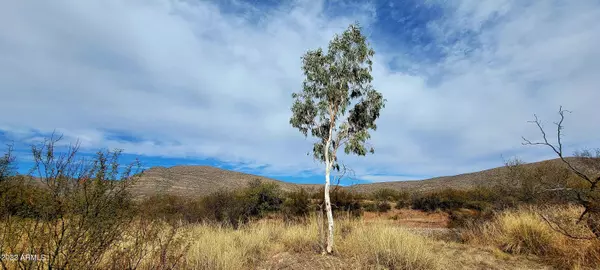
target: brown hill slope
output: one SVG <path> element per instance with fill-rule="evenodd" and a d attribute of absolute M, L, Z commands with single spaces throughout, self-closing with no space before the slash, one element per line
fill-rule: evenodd
<path fill-rule="evenodd" d="M 144 172 L 142 177 L 135 182 L 131 190 L 134 195 L 142 197 L 159 193 L 189 197 L 195 197 L 204 196 L 222 189 L 227 190 L 233 190 L 249 186 L 249 182 L 255 179 L 259 179 L 263 182 L 268 183 L 277 183 L 285 191 L 290 191 L 301 187 L 310 188 L 316 187 L 318 185 L 301 185 L 280 181 L 265 177 L 222 169 L 209 166 L 175 166 L 170 168 L 160 167 L 154 167 L 149 169 Z"/>
<path fill-rule="evenodd" d="M 504 166 L 481 171 L 450 176 L 437 177 L 429 179 L 412 181 L 399 181 L 352 185 L 347 189 L 361 193 L 370 193 L 383 188 L 388 188 L 398 190 L 428 191 L 437 190 L 448 188 L 461 189 L 467 189 L 475 187 L 490 187 L 498 184 L 507 179 L 508 175 L 508 168 Z M 541 166 L 556 166 L 565 168 L 567 167 L 559 158 L 537 162 L 524 164 L 522 168 L 529 169 Z M 572 164 L 578 166 L 582 165 L 574 158 L 565 158 Z"/>
<path fill-rule="evenodd" d="M 265 182 L 278 183 L 283 191 L 293 190 L 301 187 L 315 189 L 322 185 L 301 185 L 275 180 L 270 178 L 216 168 L 208 166 L 176 166 L 171 168 L 159 167 L 154 167 L 146 171 L 132 188 L 132 193 L 138 196 L 145 196 L 153 194 L 162 193 L 191 197 L 205 196 L 221 189 L 233 190 L 245 187 L 254 179 L 259 179 Z M 438 177 L 424 180 L 387 182 L 367 184 L 361 184 L 345 187 L 345 189 L 361 193 L 370 193 L 382 188 L 388 188 L 399 190 L 432 191 L 446 188 L 465 189 L 480 186 L 492 186 L 506 179 L 508 170 L 505 166 L 482 171 L 451 176 Z M 565 166 L 559 159 L 554 159 L 523 165 L 527 168 L 546 165 L 552 165 Z"/>

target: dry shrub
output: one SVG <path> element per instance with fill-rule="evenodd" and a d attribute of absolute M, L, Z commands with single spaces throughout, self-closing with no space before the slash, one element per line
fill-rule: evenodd
<path fill-rule="evenodd" d="M 575 220 L 564 218 L 574 216 L 581 211 L 580 207 L 570 206 L 543 209 L 535 208 L 521 208 L 516 210 L 506 211 L 496 215 L 494 219 L 489 222 L 477 224 L 462 231 L 462 239 L 467 242 L 473 244 L 491 245 L 497 247 L 505 252 L 515 254 L 532 254 L 538 256 L 559 268 L 570 269 L 585 268 L 589 267 L 593 268 L 600 267 L 600 243 L 596 240 L 584 240 L 571 238 L 553 229 L 541 216 L 552 216 L 553 222 L 562 222 L 561 227 L 568 227 L 572 232 L 585 233 L 585 228 L 583 224 L 576 224 Z"/>
<path fill-rule="evenodd" d="M 425 238 L 411 233 L 399 227 L 393 227 L 380 224 L 375 224 L 371 226 L 355 223 L 357 224 L 347 236 L 337 242 L 337 246 L 340 256 L 346 257 L 359 261 L 364 268 L 378 268 L 383 267 L 391 269 L 440 269 L 441 262 L 431 250 L 432 242 Z"/>

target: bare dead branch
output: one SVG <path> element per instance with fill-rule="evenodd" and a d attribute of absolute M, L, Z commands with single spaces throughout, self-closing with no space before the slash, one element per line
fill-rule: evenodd
<path fill-rule="evenodd" d="M 547 216 L 543 214 L 539 214 L 542 218 L 548 225 L 551 229 L 568 237 L 573 239 L 582 240 L 592 240 L 596 238 L 592 236 L 587 237 L 583 236 L 579 236 L 571 234 L 568 230 L 558 223 L 550 220 Z"/>
<path fill-rule="evenodd" d="M 560 121 L 555 123 L 557 127 L 557 145 L 552 144 L 548 141 L 546 133 L 541 122 L 535 113 L 534 116 L 535 120 L 527 122 L 531 123 L 535 123 L 542 135 L 543 142 L 533 142 L 523 137 L 521 138 L 524 140 L 523 145 L 542 145 L 547 146 L 553 150 L 557 154 L 561 161 L 567 165 L 569 169 L 577 175 L 591 184 L 595 189 L 596 184 L 585 174 L 576 168 L 568 161 L 564 157 L 562 149 L 563 149 L 562 140 L 562 132 L 565 112 L 571 113 L 571 111 L 561 109 L 563 108 L 560 105 L 559 111 Z"/>

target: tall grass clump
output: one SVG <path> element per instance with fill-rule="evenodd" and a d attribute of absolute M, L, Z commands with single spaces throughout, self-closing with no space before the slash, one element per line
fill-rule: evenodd
<path fill-rule="evenodd" d="M 401 228 L 388 226 L 381 224 L 377 224 L 369 226 L 363 224 L 359 226 L 354 226 L 352 231 L 348 233 L 345 237 L 338 242 L 338 250 L 341 256 L 359 261 L 363 267 L 368 268 L 407 269 L 440 269 L 442 264 L 439 259 L 431 250 L 432 241 L 425 238 L 411 233 Z"/>
<path fill-rule="evenodd" d="M 579 207 L 571 206 L 555 207 L 546 209 L 532 208 L 521 208 L 502 212 L 496 215 L 491 221 L 474 225 L 463 230 L 462 235 L 464 241 L 472 244 L 487 245 L 495 246 L 505 252 L 513 254 L 536 255 L 558 268 L 567 269 L 590 268 L 597 269 L 600 265 L 600 242 L 595 240 L 574 239 L 552 228 L 542 216 L 547 216 L 551 212 L 554 217 L 573 217 L 573 213 L 580 212 Z M 562 227 L 584 233 L 585 229 L 583 224 L 577 224 L 575 220 L 569 220 L 557 218 L 556 220 L 561 220 Z"/>
<path fill-rule="evenodd" d="M 300 253 L 303 252 L 316 252 L 320 251 L 319 238 L 318 224 L 314 217 L 307 220 L 309 221 L 305 223 L 299 223 L 295 224 L 287 225 L 281 236 L 280 242 L 283 246 L 283 249 L 287 251 Z"/>
<path fill-rule="evenodd" d="M 188 232 L 192 237 L 192 242 L 186 257 L 186 268 L 193 269 L 247 269 L 251 268 L 264 259 L 270 250 L 275 240 L 279 237 L 282 229 L 272 224 L 264 223 L 246 226 L 235 230 L 230 227 L 201 224 L 192 226 Z"/>

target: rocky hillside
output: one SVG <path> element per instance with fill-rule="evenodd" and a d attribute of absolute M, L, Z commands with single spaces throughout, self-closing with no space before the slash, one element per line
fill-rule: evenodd
<path fill-rule="evenodd" d="M 312 189 L 320 187 L 320 185 L 300 185 L 276 180 L 270 178 L 216 168 L 208 166 L 176 166 L 171 168 L 159 167 L 154 167 L 146 171 L 133 187 L 132 191 L 135 195 L 144 196 L 159 193 L 173 194 L 188 197 L 194 197 L 203 196 L 222 189 L 231 190 L 245 187 L 254 179 L 259 179 L 265 182 L 278 183 L 284 192 L 302 187 Z M 491 186 L 499 183 L 507 178 L 508 170 L 505 166 L 482 171 L 451 176 L 438 177 L 424 180 L 410 181 L 401 181 L 354 185 L 344 189 L 361 193 L 369 193 L 382 188 L 389 188 L 399 190 L 415 190 L 422 191 L 437 190 L 447 188 L 466 189 L 478 186 Z M 524 168 L 532 168 L 538 166 L 556 165 L 565 166 L 558 158 L 534 163 L 526 164 Z"/>
<path fill-rule="evenodd" d="M 281 181 L 265 177 L 222 169 L 209 166 L 175 166 L 170 168 L 160 167 L 154 167 L 149 169 L 144 172 L 142 177 L 136 181 L 132 188 L 132 194 L 143 197 L 154 194 L 160 193 L 176 195 L 187 197 L 193 197 L 204 196 L 219 190 L 231 190 L 246 187 L 250 181 L 257 179 L 269 183 L 277 183 L 285 192 L 303 187 L 312 189 L 318 185 L 300 185 Z"/>

